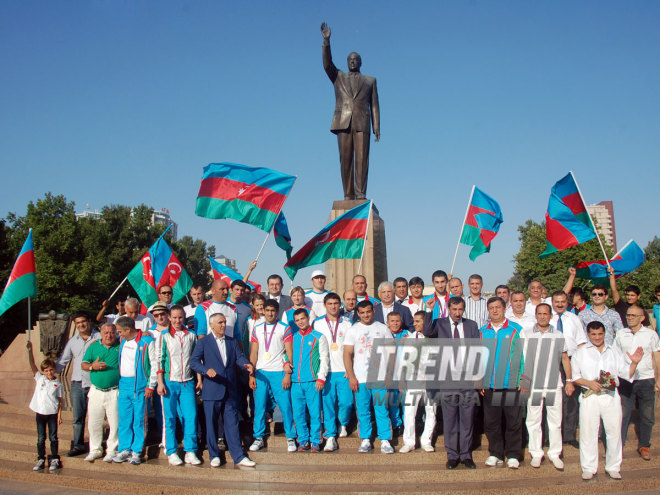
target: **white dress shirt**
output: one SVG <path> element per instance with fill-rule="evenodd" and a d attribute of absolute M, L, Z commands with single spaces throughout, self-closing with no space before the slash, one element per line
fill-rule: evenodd
<path fill-rule="evenodd" d="M 642 347 L 644 354 L 635 371 L 632 378 L 627 381 L 633 381 L 654 378 L 653 359 L 654 352 L 660 352 L 660 339 L 655 331 L 649 328 L 642 326 L 634 335 L 629 328 L 625 328 L 617 332 L 615 340 L 614 347 L 619 350 L 625 355 L 628 353 L 633 354 L 638 347 Z"/>

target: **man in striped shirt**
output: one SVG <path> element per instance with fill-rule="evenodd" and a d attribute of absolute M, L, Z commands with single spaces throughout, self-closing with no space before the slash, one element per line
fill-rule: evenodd
<path fill-rule="evenodd" d="M 487 304 L 486 299 L 481 294 L 483 283 L 482 277 L 478 274 L 474 274 L 469 277 L 468 283 L 470 294 L 466 299 L 465 318 L 475 321 L 480 329 L 488 323 L 489 319 Z"/>

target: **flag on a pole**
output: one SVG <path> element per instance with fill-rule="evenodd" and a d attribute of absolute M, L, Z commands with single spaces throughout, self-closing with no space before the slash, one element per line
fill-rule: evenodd
<path fill-rule="evenodd" d="M 0 315 L 18 302 L 29 297 L 35 297 L 37 293 L 36 268 L 32 235 L 32 229 L 30 229 L 28 235 L 18 256 L 10 275 L 3 293 L 0 299 Z"/>
<path fill-rule="evenodd" d="M 286 252 L 287 260 L 291 259 L 292 247 L 291 242 L 291 238 L 286 220 L 282 212 L 280 212 L 275 222 L 273 231 L 275 239 L 276 244 L 282 249 Z"/>
<path fill-rule="evenodd" d="M 337 218 L 326 226 L 289 259 L 284 268 L 292 281 L 299 269 L 322 263 L 332 258 L 337 259 L 356 259 L 361 258 L 363 252 L 372 202 L 368 201 L 353 208 Z"/>
<path fill-rule="evenodd" d="M 197 199 L 195 212 L 198 216 L 216 219 L 223 219 L 228 218 L 252 225 L 267 232 L 270 231 L 295 181 L 296 177 L 263 167 L 250 167 L 245 165 L 229 163 L 213 163 L 205 166 Z"/>
<path fill-rule="evenodd" d="M 468 257 L 473 261 L 482 254 L 490 251 L 490 246 L 492 241 L 498 232 L 503 219 L 499 204 L 492 198 L 475 186 L 468 210 L 460 239 L 460 243 L 473 247 Z"/>
<path fill-rule="evenodd" d="M 583 243 L 596 237 L 596 233 L 572 173 L 569 172 L 566 176 L 559 180 L 552 188 L 546 215 L 546 227 L 547 247 L 539 258 L 544 258 L 555 252 Z"/>
<path fill-rule="evenodd" d="M 173 303 L 177 302 L 186 296 L 193 284 L 192 280 L 170 247 L 163 238 L 169 227 L 144 255 L 127 276 L 129 281 L 145 306 L 149 307 L 158 301 L 158 288 L 164 285 L 170 285 L 173 290 Z"/>
<path fill-rule="evenodd" d="M 635 241 L 631 239 L 610 261 L 611 266 L 615 271 L 616 279 L 637 269 L 645 260 L 645 256 L 644 252 Z M 577 275 L 584 279 L 608 279 L 607 263 L 604 259 L 597 261 L 581 262 L 576 265 Z"/>
<path fill-rule="evenodd" d="M 243 280 L 243 276 L 229 267 L 215 260 L 209 256 L 211 266 L 214 280 L 221 279 L 225 281 L 229 287 L 231 283 L 236 280 Z M 254 291 L 260 293 L 262 288 L 261 285 L 251 281 L 247 281 L 248 285 L 250 285 Z"/>

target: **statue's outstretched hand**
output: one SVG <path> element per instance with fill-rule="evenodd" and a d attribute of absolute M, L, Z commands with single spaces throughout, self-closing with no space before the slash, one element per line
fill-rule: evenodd
<path fill-rule="evenodd" d="M 379 142 L 380 138 L 380 132 L 376 132 L 374 133 L 375 135 L 375 142 Z"/>
<path fill-rule="evenodd" d="M 321 31 L 324 39 L 328 39 L 329 41 L 331 34 L 331 30 L 329 26 L 324 22 L 323 22 L 321 26 Z"/>

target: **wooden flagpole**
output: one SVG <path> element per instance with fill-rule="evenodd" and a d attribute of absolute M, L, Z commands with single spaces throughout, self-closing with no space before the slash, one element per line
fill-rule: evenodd
<path fill-rule="evenodd" d="M 469 209 L 476 185 L 473 185 L 464 218 L 459 236 L 459 238 L 451 267 L 450 273 L 453 277 L 453 272 L 454 270 L 461 239 L 465 224 L 469 211 Z"/>

